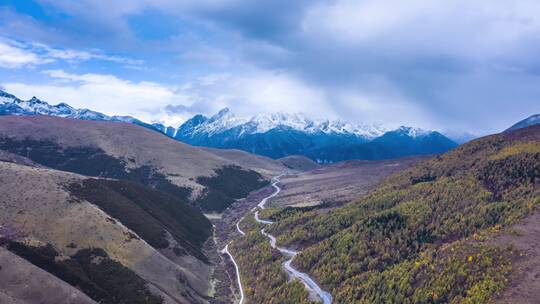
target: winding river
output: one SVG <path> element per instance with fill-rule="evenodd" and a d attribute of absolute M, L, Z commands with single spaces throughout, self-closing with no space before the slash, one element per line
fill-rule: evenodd
<path fill-rule="evenodd" d="M 230 241 L 224 248 L 222 251 L 222 253 L 227 254 L 232 261 L 235 267 L 237 280 L 239 288 L 240 293 L 240 297 L 239 304 L 243 304 L 244 300 L 244 293 L 240 275 L 239 267 L 231 253 L 230 253 L 228 248 L 230 243 Z"/>
<path fill-rule="evenodd" d="M 293 258 L 300 252 L 277 246 L 275 237 L 266 232 L 264 228 L 259 231 L 268 238 L 271 246 L 271 247 L 276 249 L 289 259 L 283 263 L 283 267 L 292 279 L 297 278 L 304 284 L 310 295 L 316 295 L 325 304 L 332 304 L 332 298 L 331 294 L 325 291 L 307 274 L 299 271 L 291 265 Z M 280 181 L 281 175 L 274 178 L 272 185 L 276 190 L 270 195 L 261 200 L 261 201 L 257 206 L 260 210 L 265 209 L 266 202 L 270 199 L 278 195 L 281 189 L 278 185 Z M 238 265 L 235 261 L 233 256 L 228 252 L 228 244 L 223 250 L 223 252 L 228 254 L 235 266 L 237 274 L 237 280 L 241 296 L 239 304 L 243 304 L 244 298 L 244 294 L 240 277 Z M 262 224 L 269 225 L 273 223 L 272 221 L 264 220 L 259 218 L 259 210 L 254 207 L 254 217 L 256 221 Z M 237 231 L 242 235 L 246 233 L 240 229 L 239 224 L 243 219 L 242 217 L 236 224 Z"/>

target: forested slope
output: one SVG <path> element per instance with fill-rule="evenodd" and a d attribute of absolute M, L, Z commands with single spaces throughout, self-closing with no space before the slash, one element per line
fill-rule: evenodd
<path fill-rule="evenodd" d="M 292 209 L 265 214 L 277 222 L 268 229 L 278 236 L 278 244 L 304 249 L 294 262 L 300 268 L 310 273 L 333 294 L 336 303 L 485 303 L 491 301 L 504 288 L 507 277 L 513 271 L 512 262 L 519 254 L 513 247 L 493 242 L 501 230 L 532 213 L 540 200 L 540 126 L 478 139 L 445 154 L 426 161 L 390 178 L 369 194 L 338 209 L 326 213 L 319 210 L 304 211 Z"/>

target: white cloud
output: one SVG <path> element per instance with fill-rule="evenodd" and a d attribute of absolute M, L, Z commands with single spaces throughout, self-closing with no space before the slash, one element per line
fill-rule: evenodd
<path fill-rule="evenodd" d="M 111 115 L 132 115 L 146 121 L 151 121 L 158 118 L 147 109 L 160 109 L 169 104 L 180 104 L 187 101 L 186 97 L 178 93 L 174 87 L 170 87 L 151 82 L 133 82 L 117 78 L 116 76 L 100 74 L 73 74 L 60 70 L 43 71 L 57 82 L 39 85 L 23 83 L 1 83 L 2 87 L 7 91 L 22 98 L 28 98 L 36 96 L 51 103 L 65 102 L 75 107 L 88 108 Z"/>
<path fill-rule="evenodd" d="M 334 100 L 339 117 L 349 121 L 365 124 L 370 124 L 383 125 L 389 128 L 396 128 L 402 125 L 420 127 L 430 129 L 437 129 L 442 126 L 436 124 L 430 119 L 430 115 L 423 108 L 396 91 L 396 89 L 387 85 L 385 89 L 381 88 L 376 92 L 365 91 L 361 89 L 355 90 L 342 90 L 335 92 Z"/>
<path fill-rule="evenodd" d="M 172 86 L 145 82 L 131 82 L 109 75 L 90 73 L 71 74 L 61 71 L 46 71 L 54 81 L 46 85 L 52 100 L 72 101 L 88 107 L 98 106 L 118 114 L 136 110 L 129 102 L 136 90 L 165 92 L 160 103 L 154 98 L 146 99 L 148 104 L 138 103 L 138 108 L 145 109 L 136 116 L 165 120 L 175 124 L 195 113 L 210 114 L 226 106 L 241 114 L 281 111 L 292 112 L 300 111 L 323 117 L 337 116 L 351 121 L 366 122 L 379 121 L 429 127 L 433 124 L 477 128 L 489 124 L 479 117 L 490 117 L 490 130 L 538 110 L 536 85 L 539 62 L 537 54 L 540 50 L 540 2 L 536 0 L 509 1 L 505 0 L 476 1 L 464 0 L 372 0 L 298 1 L 299 8 L 288 10 L 295 22 L 283 22 L 280 14 L 261 19 L 259 12 L 266 12 L 275 2 L 266 0 L 251 6 L 246 0 L 212 0 L 190 1 L 158 0 L 133 0 L 118 2 L 86 0 L 43 0 L 87 25 L 70 33 L 58 31 L 73 41 L 84 36 L 87 28 L 95 29 L 97 40 L 81 41 L 90 45 L 102 45 L 106 48 L 131 50 L 156 65 L 148 65 L 160 73 L 143 73 L 166 79 L 185 79 L 193 76 L 193 81 Z M 105 60 L 141 69 L 139 62 L 108 55 L 98 50 L 84 50 L 56 49 L 37 44 L 14 44 L 4 53 L 11 54 L 0 65 L 12 67 L 29 66 L 52 61 L 75 62 L 93 60 Z M 136 36 L 128 17 L 156 11 L 164 13 L 162 17 L 183 20 L 173 37 L 157 40 Z M 118 99 L 102 97 L 90 90 L 101 89 Z M 183 105 L 168 111 L 161 108 L 164 104 Z M 129 86 L 129 93 L 117 92 L 109 84 L 117 84 L 120 92 Z M 97 97 L 117 106 L 96 103 Z M 29 90 L 38 87 L 28 84 L 25 88 Z M 510 101 L 521 106 L 509 107 Z M 39 41 L 65 41 L 58 38 L 49 40 Z M 216 73 L 198 78 L 203 73 Z M 3 32 L 13 33 L 12 27 Z M 31 32 L 25 28 L 20 33 Z"/>
<path fill-rule="evenodd" d="M 51 82 L 44 84 L 32 84 L 17 82 L 0 83 L 5 90 L 22 98 L 28 98 L 35 96 L 52 103 L 65 102 L 75 107 L 88 108 L 111 115 L 131 115 L 146 121 L 158 121 L 175 126 L 196 113 L 212 114 L 224 107 L 229 107 L 241 115 L 253 115 L 258 113 L 279 111 L 288 112 L 302 112 L 320 116 L 321 112 L 325 116 L 335 116 L 327 102 L 323 91 L 309 86 L 291 75 L 257 70 L 240 76 L 235 76 L 228 74 L 210 74 L 191 82 L 176 86 L 169 86 L 147 81 L 135 82 L 121 79 L 113 75 L 92 73 L 82 74 L 69 73 L 63 70 L 46 70 L 41 73 L 51 77 Z M 173 112 L 169 109 L 180 109 Z"/>
<path fill-rule="evenodd" d="M 389 126 L 404 124 L 426 127 L 431 127 L 424 111 L 401 95 L 397 89 L 388 83 L 380 82 L 377 90 L 362 89 L 345 91 L 327 91 L 309 85 L 293 75 L 283 72 L 271 72 L 263 70 L 254 70 L 240 75 L 224 74 L 210 74 L 177 86 L 169 86 L 148 81 L 134 82 L 121 79 L 113 75 L 92 73 L 82 74 L 69 73 L 63 70 L 46 70 L 41 72 L 51 78 L 50 83 L 38 85 L 23 83 L 1 83 L 5 90 L 23 98 L 35 96 L 53 103 L 63 101 L 75 107 L 88 108 L 111 115 L 130 115 L 149 122 L 157 121 L 172 126 L 177 126 L 187 119 L 198 113 L 210 115 L 225 107 L 231 108 L 233 112 L 241 116 L 249 116 L 263 113 L 284 112 L 291 113 L 302 112 L 317 118 L 344 118 L 352 122 L 367 123 L 384 123 Z"/>
<path fill-rule="evenodd" d="M 131 65 L 140 65 L 144 61 L 127 58 L 116 56 L 111 56 L 103 54 L 101 51 L 97 50 L 92 52 L 68 49 L 56 49 L 44 44 L 40 43 L 31 43 L 33 49 L 38 52 L 45 53 L 42 55 L 53 60 L 56 59 L 71 62 L 94 60 L 111 61 L 111 62 L 120 63 Z"/>
<path fill-rule="evenodd" d="M 360 46 L 368 47 L 373 50 L 384 49 L 390 52 L 401 52 L 402 56 L 413 55 L 443 55 L 470 58 L 477 60 L 483 60 L 505 56 L 514 56 L 518 52 L 524 52 L 530 43 L 537 43 L 540 32 L 540 2 L 534 0 L 512 1 L 497 0 L 489 1 L 471 1 L 465 0 L 447 1 L 437 0 L 433 1 L 415 0 L 404 1 L 378 0 L 357 1 L 353 0 L 338 0 L 330 2 L 323 2 L 308 9 L 302 22 L 302 30 L 305 35 L 313 38 L 317 37 L 325 43 L 332 41 L 339 47 L 347 46 L 351 47 Z"/>
<path fill-rule="evenodd" d="M 190 109 L 194 113 L 212 114 L 225 107 L 229 107 L 239 115 L 252 115 L 260 113 L 267 113 L 280 111 L 287 112 L 302 112 L 320 116 L 322 112 L 327 116 L 334 116 L 332 109 L 328 104 L 323 90 L 311 86 L 290 74 L 256 69 L 237 74 L 213 74 L 201 77 L 195 81 L 183 85 L 181 89 L 183 94 L 189 97 L 192 103 Z"/>
<path fill-rule="evenodd" d="M 116 56 L 111 56 L 104 54 L 99 50 L 89 51 L 84 51 L 69 49 L 57 49 L 41 43 L 29 43 L 0 37 L 0 67 L 5 68 L 18 68 L 26 66 L 33 66 L 51 63 L 58 61 L 64 61 L 72 63 L 93 60 L 108 61 L 133 66 L 141 65 L 143 61 Z"/>
<path fill-rule="evenodd" d="M 185 118 L 197 113 L 212 114 L 225 107 L 229 107 L 234 112 L 242 116 L 247 116 L 263 113 L 283 112 L 290 113 L 301 112 L 317 118 L 341 118 L 352 122 L 363 123 L 384 124 L 390 127 L 402 125 L 411 125 L 429 128 L 442 126 L 433 123 L 428 112 L 423 108 L 404 96 L 396 86 L 389 82 L 379 78 L 370 80 L 371 84 L 367 86 L 350 89 L 339 88 L 331 89 L 313 86 L 290 73 L 253 69 L 246 73 L 240 74 L 222 74 L 208 75 L 181 87 L 181 91 L 184 96 L 189 96 L 191 107 L 170 107 L 170 113 L 178 114 Z"/>
<path fill-rule="evenodd" d="M 313 114 L 315 108 L 319 114 L 322 112 L 332 113 L 326 102 L 324 91 L 318 88 L 310 86 L 294 76 L 284 73 L 261 71 L 255 73 L 238 77 L 228 82 L 225 92 L 230 96 L 231 101 L 236 101 L 243 104 L 244 111 L 252 112 L 271 112 L 275 111 L 294 112 L 310 112 Z"/>
<path fill-rule="evenodd" d="M 50 59 L 43 58 L 36 54 L 32 52 L 4 42 L 0 40 L 0 67 L 5 68 L 19 68 L 23 66 L 33 65 L 37 65 L 51 62 Z"/>

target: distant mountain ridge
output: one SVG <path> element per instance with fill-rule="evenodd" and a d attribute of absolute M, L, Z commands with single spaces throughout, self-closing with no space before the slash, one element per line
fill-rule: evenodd
<path fill-rule="evenodd" d="M 111 116 L 98 112 L 87 109 L 80 109 L 74 108 L 65 103 L 60 103 L 56 105 L 52 105 L 34 96 L 30 99 L 26 101 L 6 92 L 0 90 L 0 116 L 7 115 L 18 115 L 22 116 L 43 115 L 84 120 L 105 121 L 126 122 L 136 124 L 147 128 L 166 133 L 167 128 L 159 124 L 149 124 L 130 116 Z"/>
<path fill-rule="evenodd" d="M 524 128 L 535 125 L 540 124 L 540 114 L 536 114 L 518 122 L 506 130 L 507 131 L 511 131 L 519 129 Z"/>
<path fill-rule="evenodd" d="M 25 101 L 13 95 L 0 90 L 0 115 L 17 115 L 24 116 L 43 115 L 84 120 L 126 122 L 139 125 L 192 145 L 216 148 L 236 149 L 276 159 L 293 155 L 302 155 L 320 163 L 328 163 L 352 159 L 385 159 L 405 156 L 442 153 L 458 145 L 455 142 L 439 132 L 404 126 L 394 130 L 378 125 L 358 125 L 338 120 L 318 120 L 299 113 L 288 114 L 284 113 L 260 114 L 249 118 L 237 117 L 226 107 L 210 118 L 200 114 L 194 116 L 177 128 L 157 123 L 147 123 L 130 116 L 111 116 L 87 109 L 76 109 L 65 103 L 52 105 L 35 97 Z"/>
<path fill-rule="evenodd" d="M 193 145 L 220 148 L 234 148 L 270 157 L 275 159 L 292 155 L 304 155 L 320 163 L 326 163 L 351 159 L 385 159 L 413 155 L 442 153 L 457 146 L 455 142 L 438 132 L 403 126 L 395 130 L 391 130 L 375 125 L 354 125 L 343 121 L 319 120 L 312 119 L 302 114 L 287 114 L 281 113 L 257 115 L 250 118 L 238 118 L 229 109 L 225 108 L 212 116 L 196 115 L 180 126 L 174 135 L 176 139 Z"/>

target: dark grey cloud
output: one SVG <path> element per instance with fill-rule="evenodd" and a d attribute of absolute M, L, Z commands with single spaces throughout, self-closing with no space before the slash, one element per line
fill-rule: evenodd
<path fill-rule="evenodd" d="M 291 33 L 296 32 L 301 25 L 303 15 L 308 7 L 320 1 L 316 0 L 300 0 L 296 1 L 276 0 L 263 0 L 259 1 L 232 1 L 226 5 L 206 8 L 196 11 L 199 17 L 205 18 L 208 21 L 231 29 L 253 39 L 271 41 L 275 43 L 280 41 L 289 39 Z"/>

